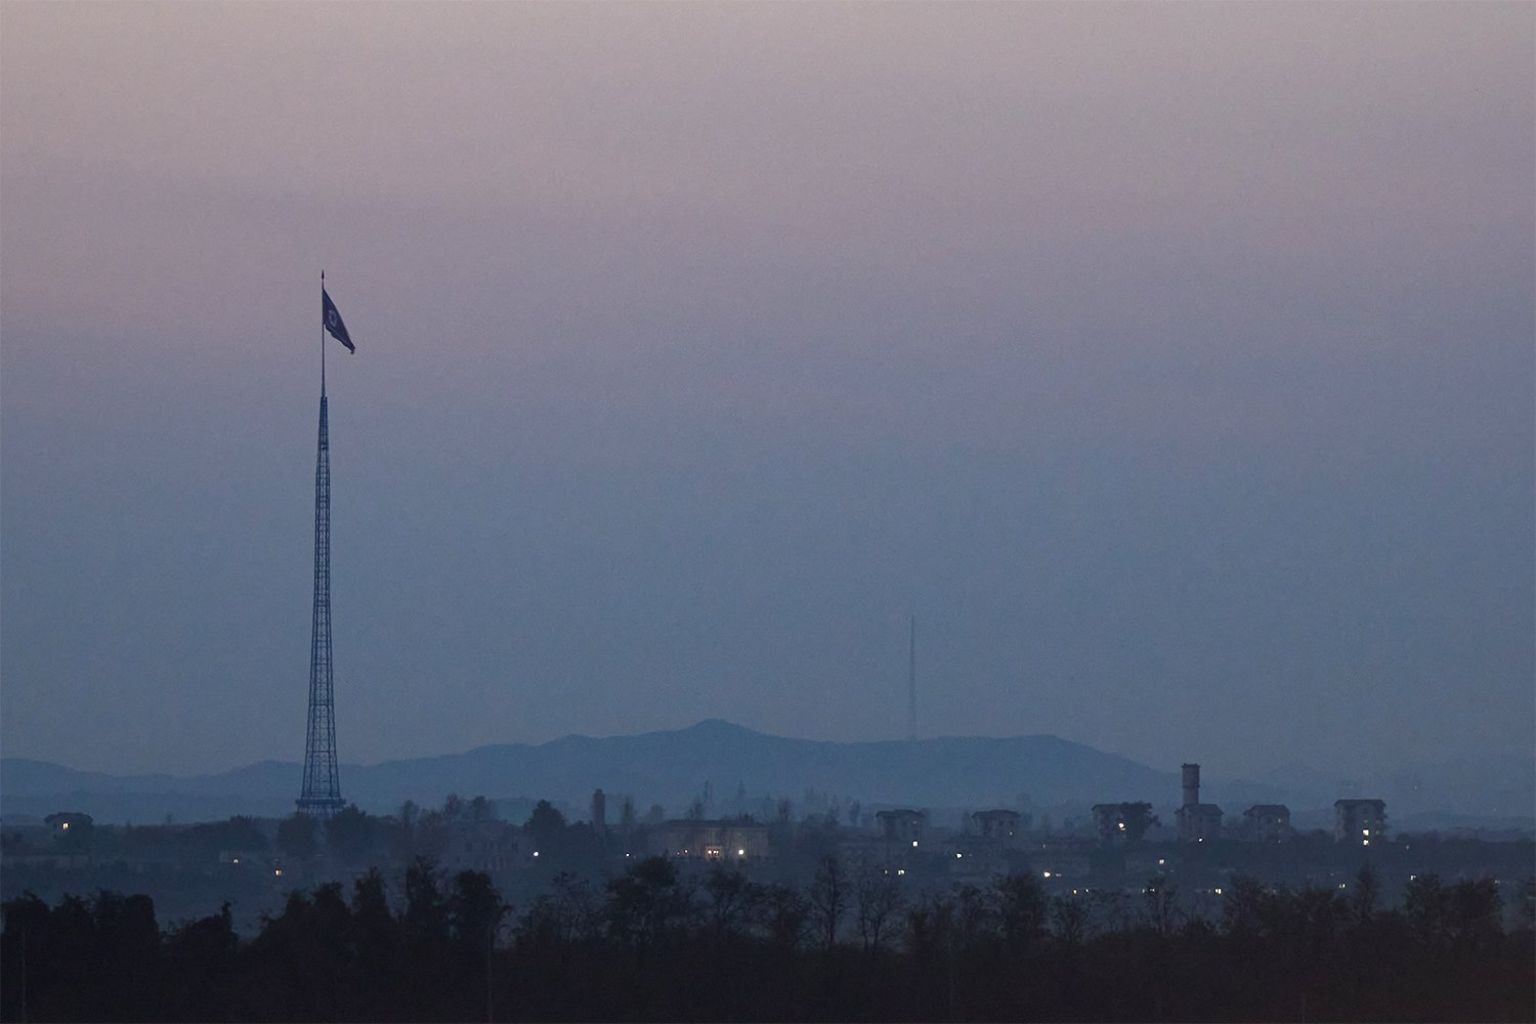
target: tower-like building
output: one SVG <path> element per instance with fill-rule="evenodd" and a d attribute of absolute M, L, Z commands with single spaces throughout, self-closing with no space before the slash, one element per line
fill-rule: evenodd
<path fill-rule="evenodd" d="M 1202 843 L 1219 839 L 1221 835 L 1222 811 L 1218 805 L 1200 802 L 1200 764 L 1182 764 L 1182 803 L 1177 812 L 1179 839 L 1184 842 Z"/>
<path fill-rule="evenodd" d="M 307 734 L 302 790 L 296 803 L 298 811 L 327 818 L 342 807 L 336 749 L 333 682 L 330 580 L 330 487 L 328 449 L 328 410 L 322 361 L 322 387 L 320 400 L 315 493 L 314 580 Z"/>

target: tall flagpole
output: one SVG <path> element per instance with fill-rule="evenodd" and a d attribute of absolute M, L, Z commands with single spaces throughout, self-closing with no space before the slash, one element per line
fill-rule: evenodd
<path fill-rule="evenodd" d="M 328 414 L 325 379 L 326 322 L 323 314 L 321 337 L 322 359 L 322 392 L 320 397 L 315 489 L 314 581 L 308 714 L 303 782 L 297 807 L 300 812 L 326 818 L 344 806 L 340 793 L 335 733 L 330 584 L 330 490 L 328 428 Z M 322 306 L 324 310 L 324 273 L 322 269 Z"/>

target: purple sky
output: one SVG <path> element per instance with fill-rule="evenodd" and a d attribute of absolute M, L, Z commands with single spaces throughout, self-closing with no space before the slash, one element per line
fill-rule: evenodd
<path fill-rule="evenodd" d="M 1057 733 L 1167 767 L 1192 758 L 1222 776 L 1302 761 L 1336 772 L 1531 748 L 1536 732 L 1533 382 L 1536 378 L 1536 8 L 1529 5 L 81 5 L 8 3 L 0 14 L 0 659 L 3 753 L 110 770 L 199 771 L 303 754 L 320 266 L 360 351 L 331 353 L 338 738 L 345 761 L 370 761 L 514 741 L 681 726 L 711 715 L 786 734 L 860 740 L 905 732 L 905 615 L 920 617 L 921 724 L 925 734 Z"/>

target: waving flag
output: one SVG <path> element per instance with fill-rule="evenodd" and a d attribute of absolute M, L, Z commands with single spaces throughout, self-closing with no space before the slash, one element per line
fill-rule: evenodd
<path fill-rule="evenodd" d="M 337 308 L 330 298 L 327 292 L 322 287 L 323 311 L 323 327 L 333 337 L 345 346 L 350 353 L 355 353 L 355 348 Z"/>

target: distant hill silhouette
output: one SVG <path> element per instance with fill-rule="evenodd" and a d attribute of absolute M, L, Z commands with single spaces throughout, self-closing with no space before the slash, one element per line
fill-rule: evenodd
<path fill-rule="evenodd" d="M 876 804 L 951 807 L 1013 805 L 1023 793 L 1040 806 L 1114 799 L 1172 802 L 1177 796 L 1177 777 L 1127 759 L 1049 735 L 1002 738 L 960 737 L 857 743 L 816 741 L 767 735 L 717 719 L 679 730 L 600 738 L 574 735 L 537 745 L 511 744 L 480 747 L 461 754 L 342 767 L 343 795 L 371 812 L 393 811 L 406 799 L 436 805 L 449 793 L 497 798 L 549 797 L 583 809 L 593 788 L 634 796 L 641 809 L 656 801 L 677 813 L 710 782 L 718 798 L 731 799 L 740 785 L 754 798 L 778 794 L 798 801 L 807 789 Z M 181 821 L 239 814 L 290 814 L 300 778 L 299 764 L 267 761 L 223 773 L 188 777 L 161 775 L 118 776 L 74 770 L 46 762 L 13 758 L 0 761 L 0 812 L 38 814 L 64 808 L 82 810 L 108 821 L 156 822 L 169 813 Z"/>
<path fill-rule="evenodd" d="M 549 798 L 584 816 L 590 794 L 598 786 L 611 795 L 610 814 L 617 815 L 617 797 L 632 794 L 642 813 L 653 801 L 678 815 L 710 782 L 720 807 L 729 805 L 741 785 L 752 799 L 780 795 L 799 803 L 807 790 L 877 805 L 954 809 L 1018 804 L 1022 794 L 1040 808 L 1072 807 L 1075 814 L 1100 801 L 1144 800 L 1167 812 L 1179 799 L 1178 775 L 1048 734 L 1005 738 L 959 737 L 873 742 L 826 742 L 767 735 L 721 720 L 707 720 L 685 729 L 599 738 L 573 735 L 541 744 L 491 745 L 458 754 L 342 767 L 342 795 L 372 813 L 393 812 L 405 799 L 436 806 L 450 793 L 506 800 Z M 1389 820 L 1416 827 L 1532 828 L 1531 807 L 1536 798 L 1536 760 L 1491 756 L 1480 761 L 1426 767 L 1422 771 L 1341 783 L 1299 766 L 1264 782 L 1235 780 L 1207 763 L 1203 795 L 1234 817 L 1253 802 L 1288 802 L 1304 827 L 1331 827 L 1333 799 L 1339 796 L 1380 796 L 1388 801 Z M 302 776 L 299 763 L 265 761 L 223 773 L 187 777 L 86 773 L 43 761 L 0 758 L 0 813 L 43 815 L 61 809 L 82 810 L 108 822 L 155 823 L 170 814 L 180 821 L 219 819 L 236 813 L 271 816 L 291 814 Z"/>

